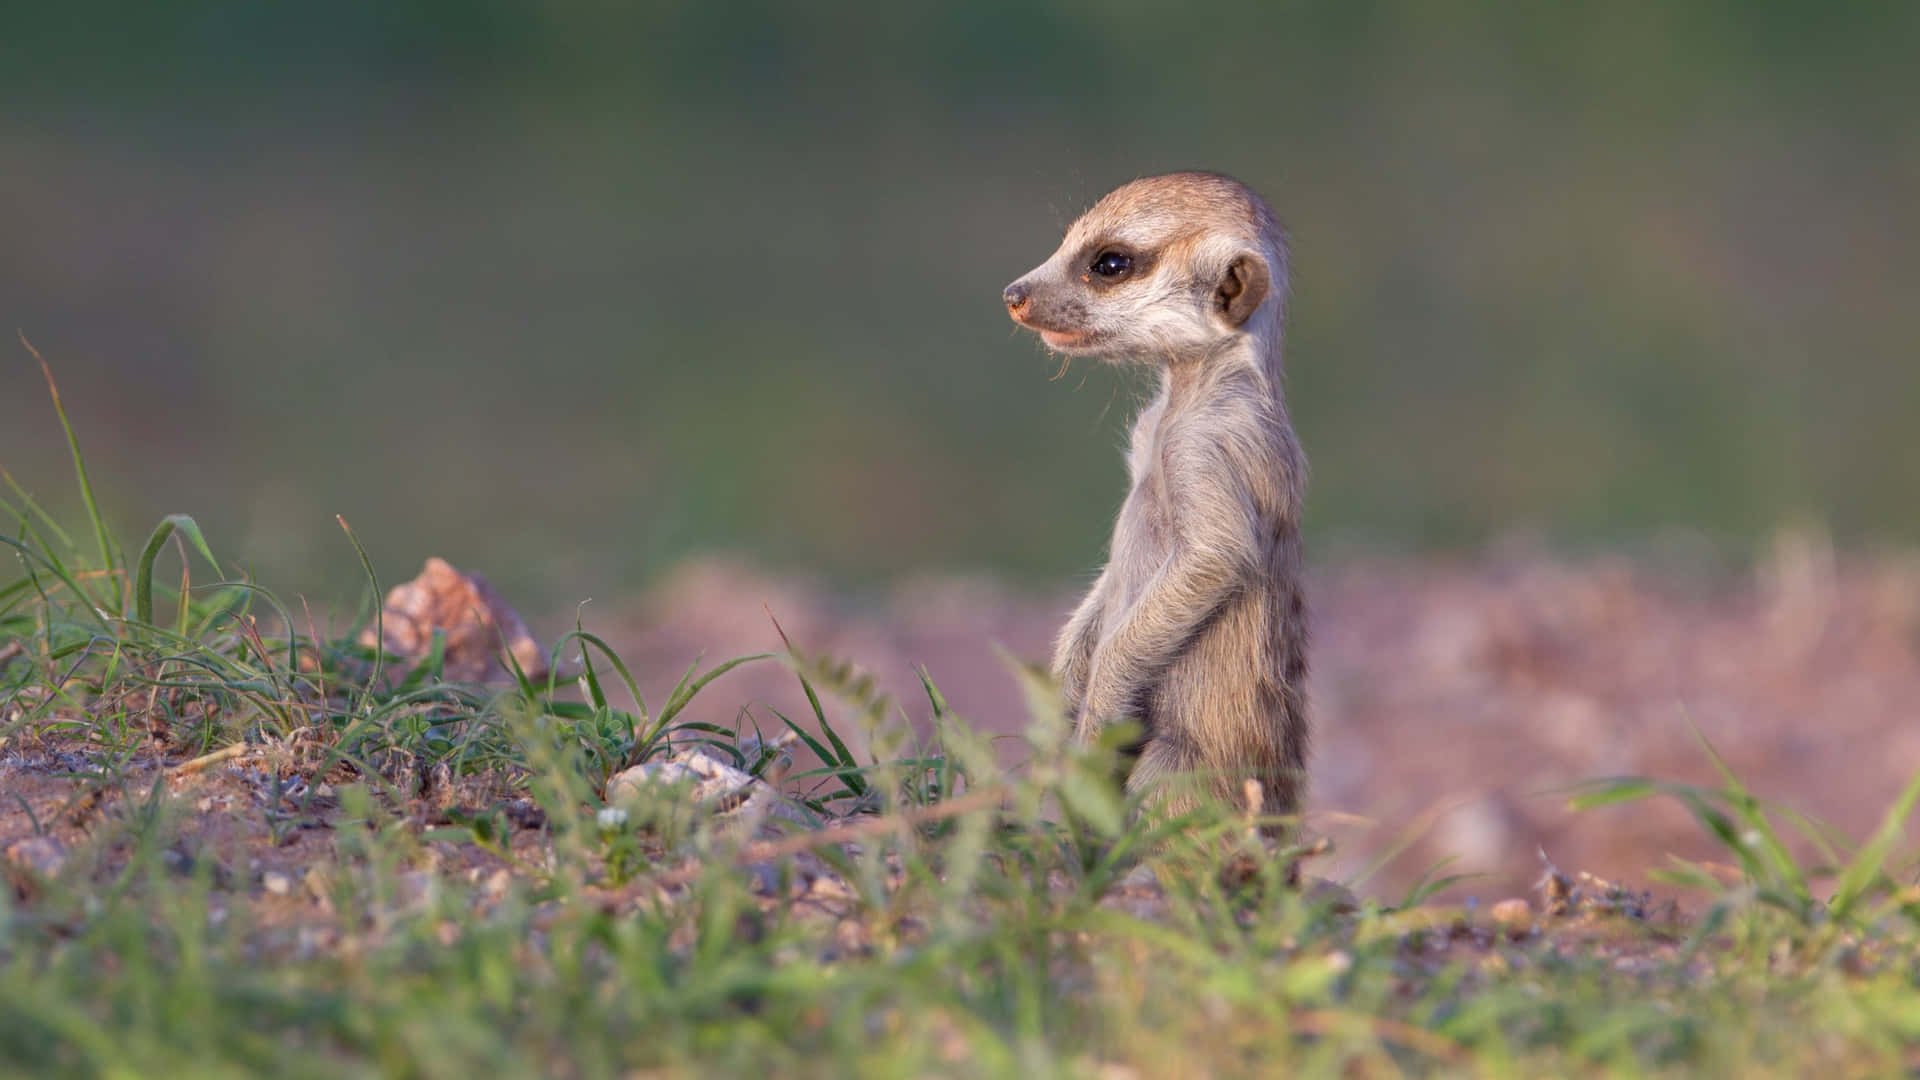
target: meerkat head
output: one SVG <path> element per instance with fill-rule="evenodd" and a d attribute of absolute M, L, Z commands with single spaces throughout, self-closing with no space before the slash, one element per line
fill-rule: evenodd
<path fill-rule="evenodd" d="M 1037 332 L 1052 351 L 1110 359 L 1171 360 L 1208 352 L 1240 335 L 1275 329 L 1284 304 L 1287 272 L 1285 234 L 1262 199 L 1238 182 L 1216 173 L 1185 172 L 1136 180 L 1109 193 L 1070 226 L 1060 247 L 1048 260 L 1007 287 L 1002 296 L 1014 321 Z"/>

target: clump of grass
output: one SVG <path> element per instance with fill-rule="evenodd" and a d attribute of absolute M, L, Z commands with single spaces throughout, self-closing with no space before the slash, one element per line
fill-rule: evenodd
<path fill-rule="evenodd" d="M 1719 789 L 1619 780 L 1589 792 L 1585 804 L 1679 797 L 1732 852 L 1737 882 L 1679 863 L 1667 880 L 1708 890 L 1707 910 L 1688 930 L 1624 923 L 1578 938 L 1503 929 L 1459 911 L 1424 911 L 1419 887 L 1395 911 L 1368 904 L 1352 915 L 1286 884 L 1286 858 L 1258 860 L 1250 875 L 1214 871 L 1262 823 L 1206 807 L 1172 819 L 1142 814 L 1111 785 L 1114 746 L 1074 746 L 1043 677 L 1019 671 L 1033 703 L 1028 767 L 1011 774 L 923 672 L 933 736 L 913 743 L 888 724 L 897 706 L 850 665 L 788 646 L 811 715 L 774 717 L 822 763 L 785 781 L 825 827 L 756 834 L 659 791 L 608 807 L 605 782 L 618 770 L 696 745 L 757 773 L 768 770 L 771 740 L 684 720 L 686 706 L 750 656 L 687 672 L 650 710 L 637 680 L 610 644 L 578 625 L 554 650 L 579 657 L 577 679 L 519 680 L 501 692 L 448 683 L 431 659 L 397 682 L 371 677 L 378 654 L 313 632 L 314 621 L 245 578 L 194 585 L 188 570 L 222 572 L 207 537 L 184 515 L 164 519 L 129 564 L 101 518 L 68 425 L 92 536 L 79 542 L 8 477 L 17 578 L 0 587 L 0 734 L 7 756 L 64 763 L 76 795 L 23 806 L 21 835 L 65 845 L 58 864 L 13 857 L 0 888 L 0 1061 L 23 1074 L 529 1076 L 776 1073 L 780 1075 L 1487 1075 L 1883 1073 L 1909 1067 L 1920 1039 L 1915 890 L 1893 862 L 1920 780 L 1857 849 L 1807 826 L 1822 865 L 1796 864 L 1775 822 L 1803 823 L 1754 797 L 1726 770 Z M 866 728 L 867 757 L 852 752 L 847 724 Z M 178 586 L 158 574 L 171 550 L 181 566 Z"/>
<path fill-rule="evenodd" d="M 1709 742 L 1696 732 L 1702 749 L 1721 777 L 1721 786 L 1712 787 L 1636 778 L 1599 782 L 1574 800 L 1574 807 L 1584 809 L 1663 796 L 1678 800 L 1727 852 L 1739 876 L 1733 881 L 1700 862 L 1669 856 L 1669 865 L 1651 872 L 1653 879 L 1706 893 L 1712 899 L 1693 936 L 1693 952 L 1733 922 L 1747 942 L 1776 952 L 1783 946 L 1800 959 L 1818 962 L 1845 953 L 1864 935 L 1895 922 L 1920 921 L 1920 891 L 1913 886 L 1914 865 L 1897 868 L 1891 864 L 1920 794 L 1920 772 L 1901 791 L 1870 838 L 1857 846 L 1786 807 L 1769 804 L 1748 789 Z M 1789 838 L 1801 840 L 1816 861 L 1807 866 L 1790 851 Z M 1823 898 L 1813 884 L 1825 878 L 1834 882 Z"/>

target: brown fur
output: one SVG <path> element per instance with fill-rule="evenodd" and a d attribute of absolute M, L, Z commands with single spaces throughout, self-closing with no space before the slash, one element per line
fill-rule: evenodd
<path fill-rule="evenodd" d="M 1308 738 L 1305 688 L 1307 636 L 1299 526 L 1306 462 L 1291 427 L 1282 391 L 1281 344 L 1288 276 L 1286 236 L 1265 203 L 1237 181 L 1211 173 L 1182 173 L 1137 180 L 1107 195 L 1070 227 L 1056 254 L 1005 291 L 1011 315 L 1059 352 L 1158 365 L 1160 389 L 1133 424 L 1128 462 L 1132 485 L 1117 517 L 1106 567 L 1059 635 L 1053 668 L 1082 739 L 1119 718 L 1137 719 L 1145 730 L 1127 780 L 1129 789 L 1147 788 L 1178 774 L 1194 774 L 1219 798 L 1239 803 L 1248 777 L 1259 780 L 1267 812 L 1292 812 L 1301 802 Z M 1101 274 L 1101 256 L 1110 256 L 1132 262 L 1125 274 Z"/>

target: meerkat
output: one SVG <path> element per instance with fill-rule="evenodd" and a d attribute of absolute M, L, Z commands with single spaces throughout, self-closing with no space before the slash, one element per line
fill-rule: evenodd
<path fill-rule="evenodd" d="M 1055 352 L 1158 367 L 1159 389 L 1133 423 L 1127 461 L 1131 485 L 1115 522 L 1106 566 L 1059 634 L 1052 666 L 1079 738 L 1091 739 L 1106 725 L 1128 718 L 1141 725 L 1141 739 L 1127 750 L 1127 790 L 1148 790 L 1179 773 L 1199 781 L 1184 794 L 1167 793 L 1179 811 L 1209 790 L 1230 804 L 1257 797 L 1267 812 L 1292 813 L 1301 803 L 1309 733 L 1305 696 L 1307 629 L 1299 523 L 1307 469 L 1283 396 L 1282 337 L 1289 282 L 1285 231 L 1262 199 L 1237 181 L 1214 173 L 1186 172 L 1135 180 L 1106 195 L 1071 225 L 1055 254 L 1003 290 L 1008 313 Z"/>

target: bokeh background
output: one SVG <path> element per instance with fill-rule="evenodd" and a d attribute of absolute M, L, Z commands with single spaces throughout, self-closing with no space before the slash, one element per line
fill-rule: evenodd
<path fill-rule="evenodd" d="M 1920 757 L 1920 79 L 1920 5 L 1630 0 L 1601 6 L 1394 2 L 653 3 L 349 0 L 321 4 L 88 2 L 9 7 L 0 33 L 0 314 L 54 364 L 109 516 L 132 539 L 169 511 L 195 514 L 218 553 L 322 611 L 352 612 L 368 590 L 334 513 L 350 519 L 388 585 L 436 554 L 488 576 L 551 643 L 579 604 L 656 695 L 689 663 L 778 646 L 769 610 L 808 648 L 865 664 L 924 727 L 915 670 L 930 669 L 956 710 L 995 731 L 1019 732 L 1025 711 L 996 647 L 1037 659 L 1098 553 L 1123 484 L 1118 447 L 1142 381 L 1083 361 L 1061 368 L 1006 320 L 998 296 L 1092 199 L 1136 175 L 1196 166 L 1229 171 L 1267 195 L 1294 232 L 1289 394 L 1314 470 L 1307 521 L 1315 621 L 1312 810 L 1336 834 L 1341 880 L 1417 838 L 1367 889 L 1392 891 L 1447 860 L 1495 895 L 1525 889 L 1544 849 L 1565 866 L 1636 880 L 1665 853 L 1725 857 L 1674 807 L 1568 813 L 1567 787 L 1610 773 L 1718 783 L 1697 731 L 1757 790 L 1859 837 L 1873 827 Z M 44 503 L 80 521 L 66 450 L 27 351 L 0 341 L 0 465 Z M 697 719 L 779 726 L 768 710 L 807 714 L 789 673 L 765 663 L 702 693 Z"/>
<path fill-rule="evenodd" d="M 482 571 L 535 609 L 640 587 L 690 552 L 721 550 L 854 586 L 932 568 L 1058 583 L 1094 564 L 1122 481 L 1116 446 L 1139 387 L 1081 361 L 1065 373 L 1004 319 L 999 288 L 1050 251 L 1063 225 L 1107 188 L 1140 174 L 1192 166 L 1227 170 L 1263 192 L 1291 225 L 1297 254 L 1290 359 L 1292 405 L 1315 468 L 1309 525 L 1314 551 L 1471 549 L 1516 529 L 1577 550 L 1689 534 L 1738 551 L 1785 521 L 1816 521 L 1849 546 L 1906 545 L 1920 534 L 1920 5 L 1712 2 L 1609 5 L 989 2 L 950 5 L 429 0 L 277 5 L 182 1 L 14 6 L 0 38 L 0 313 L 54 363 L 112 517 L 136 534 L 165 511 L 195 513 L 221 553 L 246 557 L 266 582 L 326 599 L 356 595 L 355 560 L 330 515 L 346 514 L 392 581 L 433 552 Z M 73 488 L 37 369 L 11 341 L 0 364 L 0 462 L 49 505 L 68 505 Z"/>

